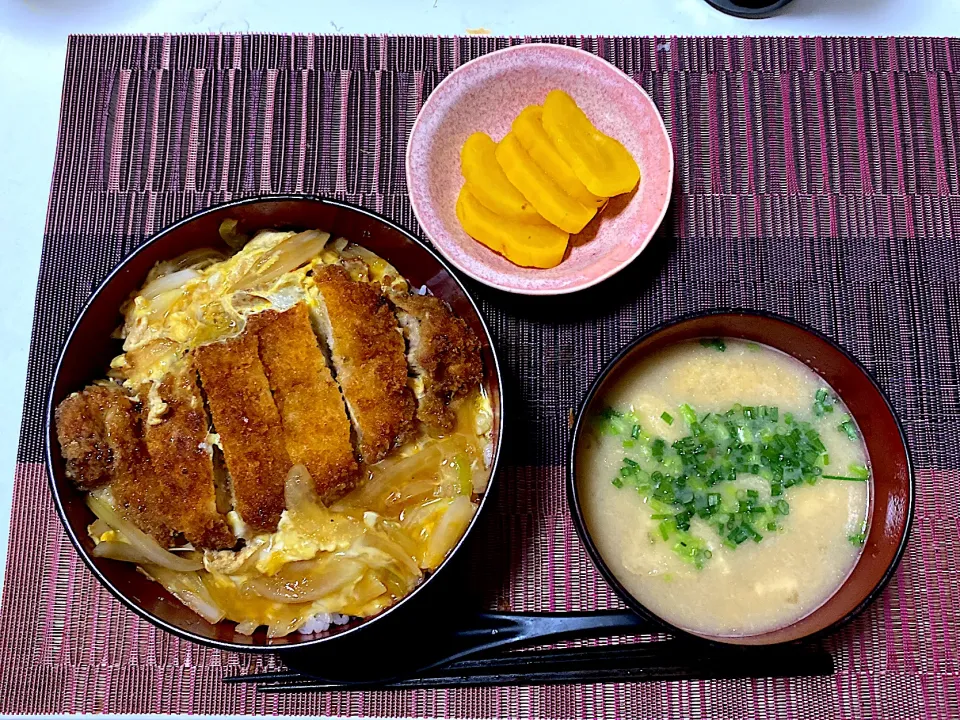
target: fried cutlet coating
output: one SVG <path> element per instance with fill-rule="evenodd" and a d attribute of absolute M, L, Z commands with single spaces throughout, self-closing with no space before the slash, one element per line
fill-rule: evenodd
<path fill-rule="evenodd" d="M 284 312 L 267 310 L 248 319 L 248 331 L 256 332 L 259 339 L 259 353 L 281 418 L 286 448 L 292 462 L 304 465 L 310 473 L 321 501 L 329 504 L 343 496 L 354 486 L 358 469 L 351 440 L 351 430 L 342 396 L 318 344 L 306 304 L 300 303 Z"/>
<path fill-rule="evenodd" d="M 207 442 L 208 422 L 195 370 L 189 366 L 165 377 L 155 392 L 166 407 L 158 423 L 143 422 L 144 438 L 154 470 L 162 482 L 165 508 L 169 516 L 169 523 L 197 548 L 221 549 L 234 547 L 236 539 L 216 505 L 216 490 L 211 446 Z"/>
<path fill-rule="evenodd" d="M 285 448 L 280 416 L 272 398 L 268 381 L 259 357 L 257 337 L 254 333 L 246 332 L 237 337 L 197 348 L 193 353 L 193 361 L 199 372 L 203 389 L 206 394 L 214 425 L 220 439 L 227 468 L 231 476 L 235 510 L 250 527 L 258 531 L 274 532 L 285 505 L 285 479 L 292 464 Z"/>
<path fill-rule="evenodd" d="M 408 358 L 414 371 L 423 381 L 423 393 L 418 399 L 418 418 L 426 424 L 443 431 L 451 431 L 455 425 L 455 415 L 449 406 L 454 399 L 464 396 L 480 384 L 483 370 L 479 342 L 474 332 L 461 318 L 457 317 L 443 301 L 433 296 L 394 292 L 389 296 L 396 308 L 398 319 L 405 330 L 409 345 Z"/>
<path fill-rule="evenodd" d="M 139 409 L 118 385 L 94 385 L 87 388 L 80 394 L 86 400 L 89 416 L 102 434 L 102 438 L 108 449 L 108 475 L 116 509 L 139 528 L 156 539 L 163 547 L 170 547 L 173 543 L 175 532 L 169 523 L 165 507 L 161 480 L 155 472 L 142 439 Z"/>
<path fill-rule="evenodd" d="M 364 463 L 371 464 L 382 460 L 393 447 L 407 439 L 414 427 L 415 401 L 407 383 L 407 366 L 404 341 L 388 303 L 377 286 L 353 281 L 342 267 L 324 266 L 315 272 L 314 279 L 322 301 L 322 330 L 331 353 L 334 366 L 357 437 L 359 453 Z"/>
<path fill-rule="evenodd" d="M 112 454 L 100 414 L 95 407 L 90 405 L 88 391 L 72 393 L 60 403 L 55 412 L 55 423 L 62 454 L 66 462 L 66 476 L 78 487 L 84 490 L 89 490 L 108 484 L 111 479 Z"/>

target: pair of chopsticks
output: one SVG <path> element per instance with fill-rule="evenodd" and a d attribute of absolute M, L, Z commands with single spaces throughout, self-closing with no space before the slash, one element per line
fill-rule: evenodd
<path fill-rule="evenodd" d="M 262 693 L 290 693 L 314 691 L 330 691 L 481 687 L 487 686 L 575 684 L 693 679 L 712 679 L 830 675 L 834 670 L 833 659 L 827 650 L 814 646 L 791 646 L 784 648 L 721 648 L 672 639 L 660 641 L 571 648 L 504 652 L 487 656 L 466 658 L 426 671 L 423 675 L 379 684 L 340 684 L 316 679 L 292 671 L 238 675 L 225 678 L 227 684 L 257 683 L 256 691 Z"/>

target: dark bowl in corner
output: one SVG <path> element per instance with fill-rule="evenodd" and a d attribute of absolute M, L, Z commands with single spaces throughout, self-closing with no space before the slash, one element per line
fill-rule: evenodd
<path fill-rule="evenodd" d="M 440 575 L 460 551 L 476 527 L 490 496 L 501 451 L 503 432 L 501 378 L 497 356 L 489 331 L 472 298 L 447 264 L 407 231 L 376 214 L 337 200 L 299 196 L 270 196 L 235 201 L 200 211 L 159 232 L 126 258 L 103 281 L 80 312 L 61 351 L 47 399 L 45 421 L 45 459 L 55 506 L 71 541 L 90 571 L 116 598 L 142 618 L 182 638 L 226 650 L 272 652 L 285 649 L 301 649 L 347 638 L 389 616 L 416 599 Z M 244 234 L 263 229 L 322 229 L 367 247 L 395 266 L 416 287 L 424 286 L 447 303 L 475 332 L 480 341 L 485 376 L 484 381 L 493 409 L 491 480 L 469 527 L 443 563 L 406 597 L 372 618 L 354 621 L 313 636 L 294 633 L 283 638 L 268 639 L 263 627 L 251 636 L 236 633 L 233 622 L 210 624 L 171 596 L 160 585 L 144 577 L 133 564 L 91 556 L 93 544 L 85 528 L 95 519 L 84 500 L 84 494 L 67 481 L 53 417 L 55 407 L 68 395 L 96 379 L 104 377 L 111 359 L 121 352 L 120 341 L 110 337 L 121 322 L 120 306 L 143 282 L 153 265 L 196 248 L 213 247 L 228 249 L 219 235 L 220 224 L 229 218 L 239 222 L 235 232 Z"/>
<path fill-rule="evenodd" d="M 674 634 L 690 637 L 691 633 L 670 624 L 637 601 L 612 573 L 592 539 L 579 502 L 576 472 L 577 446 L 595 401 L 618 374 L 649 354 L 680 342 L 719 337 L 737 338 L 768 345 L 801 361 L 819 375 L 834 389 L 856 420 L 863 436 L 874 474 L 868 514 L 868 531 L 863 550 L 854 568 L 837 590 L 818 608 L 792 624 L 759 634 L 731 637 L 696 635 L 705 640 L 743 645 L 768 645 L 791 642 L 831 632 L 858 615 L 877 597 L 893 575 L 905 549 L 911 525 L 915 488 L 912 465 L 904 432 L 886 395 L 865 368 L 849 353 L 817 331 L 792 320 L 767 313 L 741 310 L 719 310 L 693 314 L 662 324 L 636 338 L 609 363 L 591 385 L 573 427 L 567 462 L 568 500 L 577 532 L 599 572 L 631 609 Z"/>

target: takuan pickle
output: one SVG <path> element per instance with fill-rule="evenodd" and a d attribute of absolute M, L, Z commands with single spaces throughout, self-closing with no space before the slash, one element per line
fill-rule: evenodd
<path fill-rule="evenodd" d="M 554 267 L 562 260 L 571 235 L 581 232 L 610 197 L 632 191 L 640 179 L 639 167 L 622 144 L 597 129 L 569 95 L 559 89 L 549 93 L 543 107 L 535 105 L 525 108 L 513 123 L 511 131 L 497 144 L 485 133 L 478 132 L 467 138 L 461 150 L 461 170 L 466 181 L 457 200 L 457 216 L 466 233 L 518 265 L 542 268 Z"/>

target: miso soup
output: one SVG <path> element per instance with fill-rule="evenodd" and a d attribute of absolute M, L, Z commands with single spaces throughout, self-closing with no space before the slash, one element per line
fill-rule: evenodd
<path fill-rule="evenodd" d="M 836 591 L 856 564 L 865 538 L 871 483 L 870 463 L 856 422 L 831 388 L 803 363 L 773 348 L 744 341 L 720 338 L 682 343 L 657 352 L 618 374 L 594 401 L 577 450 L 577 484 L 587 530 L 614 575 L 639 602 L 670 623 L 697 634 L 728 637 L 754 635 L 789 625 L 814 611 Z"/>

